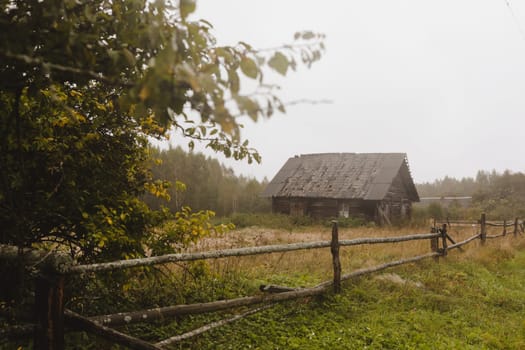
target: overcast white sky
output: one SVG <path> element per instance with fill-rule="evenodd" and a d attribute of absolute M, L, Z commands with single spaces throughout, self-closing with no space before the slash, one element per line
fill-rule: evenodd
<path fill-rule="evenodd" d="M 333 104 L 317 105 L 301 105 L 288 108 L 288 112 L 254 124 L 246 121 L 244 135 L 263 157 L 261 166 L 226 161 L 239 174 L 271 179 L 289 157 L 298 154 L 329 152 L 406 152 L 415 182 L 433 181 L 446 175 L 457 177 L 474 176 L 479 169 L 525 171 L 525 160 L 522 153 L 525 133 L 525 0 L 401 0 L 349 1 L 331 0 L 320 1 L 298 0 L 198 0 L 195 18 L 204 18 L 214 25 L 219 44 L 233 44 L 243 40 L 261 49 L 291 42 L 296 31 L 309 30 L 325 33 L 327 50 L 323 58 L 309 70 L 305 68 L 276 82 L 282 86 L 281 98 L 285 101 L 300 99 L 331 99 Z"/>

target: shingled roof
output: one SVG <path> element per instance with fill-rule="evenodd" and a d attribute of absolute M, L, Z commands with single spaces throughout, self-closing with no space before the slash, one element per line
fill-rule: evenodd
<path fill-rule="evenodd" d="M 395 177 L 401 172 L 402 180 L 412 201 L 420 201 L 409 170 L 405 153 L 325 153 L 323 154 L 309 154 L 293 157 L 288 160 L 268 185 L 261 196 L 268 197 L 312 197 L 378 200 L 384 199 Z"/>

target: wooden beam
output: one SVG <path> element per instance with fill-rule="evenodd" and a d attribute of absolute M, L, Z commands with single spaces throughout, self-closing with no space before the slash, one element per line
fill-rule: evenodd
<path fill-rule="evenodd" d="M 480 223 L 480 235 L 481 243 L 485 245 L 487 232 L 486 223 L 486 217 L 485 213 L 483 213 L 481 214 Z"/>
<path fill-rule="evenodd" d="M 208 313 L 232 308 L 252 305 L 269 302 L 276 302 L 323 294 L 329 286 L 323 286 L 318 287 L 299 289 L 287 292 L 269 295 L 260 295 L 202 303 L 170 306 L 144 310 L 106 315 L 89 317 L 91 321 L 103 326 L 118 326 L 140 322 L 146 322 L 175 317 L 183 315 Z"/>
<path fill-rule="evenodd" d="M 334 272 L 333 277 L 333 287 L 335 293 L 341 293 L 341 264 L 339 254 L 339 242 L 338 229 L 338 225 L 337 221 L 332 221 L 332 236 L 331 245 L 332 263 Z"/>
<path fill-rule="evenodd" d="M 255 247 L 226 249 L 204 252 L 171 254 L 153 257 L 125 260 L 103 263 L 73 266 L 67 272 L 72 274 L 121 269 L 141 266 L 145 266 L 175 262 L 190 261 L 221 258 L 237 256 L 246 256 L 273 253 L 322 248 L 326 248 L 331 246 L 331 241 L 316 241 L 314 242 L 306 242 L 276 245 L 261 246 Z M 422 240 L 434 237 L 434 234 L 415 234 L 395 237 L 377 238 L 362 238 L 350 240 L 340 240 L 340 246 L 345 246 L 367 244 L 392 243 L 414 240 Z"/>
<path fill-rule="evenodd" d="M 245 312 L 235 316 L 208 324 L 206 325 L 180 335 L 174 336 L 157 343 L 155 345 L 162 348 L 182 341 L 204 333 L 206 332 L 225 325 L 231 323 L 248 316 L 258 312 L 262 311 L 271 307 L 275 306 L 277 304 L 269 304 L 257 308 L 251 309 Z"/>
<path fill-rule="evenodd" d="M 64 309 L 64 275 L 56 275 L 54 276 L 38 276 L 35 282 L 35 307 L 36 329 L 34 335 L 34 348 L 38 350 L 60 350 L 64 349 L 64 319 L 63 315 Z"/>
<path fill-rule="evenodd" d="M 96 335 L 100 337 L 120 345 L 122 345 L 135 350 L 161 350 L 162 348 L 137 338 L 133 337 L 96 323 L 87 318 L 80 315 L 70 310 L 66 309 L 64 312 L 65 317 L 69 326 L 79 331 L 85 331 Z"/>

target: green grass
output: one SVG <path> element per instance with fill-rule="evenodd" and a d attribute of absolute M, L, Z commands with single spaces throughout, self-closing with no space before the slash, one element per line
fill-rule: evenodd
<path fill-rule="evenodd" d="M 288 231 L 291 231 L 298 228 L 317 225 L 316 226 L 332 227 L 332 219 L 317 219 L 307 216 L 293 216 L 281 214 L 263 213 L 259 213 L 255 214 L 251 213 L 235 213 L 228 217 L 222 218 L 218 218 L 216 222 L 225 223 L 233 223 L 236 228 L 242 228 L 255 226 L 278 229 L 284 229 Z M 340 228 L 353 227 L 358 227 L 367 224 L 365 220 L 361 218 L 356 218 L 351 217 L 347 218 L 338 218 L 337 220 Z"/>
<path fill-rule="evenodd" d="M 432 259 L 391 269 L 365 277 L 344 282 L 342 294 L 328 293 L 322 296 L 281 303 L 272 308 L 178 344 L 172 349 L 525 349 L 525 239 L 506 237 L 488 242 L 484 247 L 475 242 L 468 245 L 463 252 L 456 250 L 437 263 Z M 329 252 L 306 251 L 301 252 L 170 265 L 155 275 L 141 273 L 142 269 L 129 270 L 133 278 L 129 287 L 125 287 L 129 277 L 116 274 L 99 274 L 97 279 L 79 289 L 85 291 L 66 306 L 84 314 L 99 314 L 176 304 L 202 302 L 257 294 L 259 285 L 268 283 L 300 287 L 308 287 L 330 278 Z M 163 322 L 132 325 L 120 330 L 143 339 L 154 342 L 183 333 L 243 310 L 239 309 L 230 312 L 188 316 Z M 412 242 L 402 249 L 395 245 L 354 247 L 343 251 L 343 271 L 396 258 L 401 254 L 416 255 L 420 248 L 427 249 L 427 244 L 417 249 L 417 244 Z M 122 349 L 98 338 L 81 333 L 74 333 L 67 336 L 68 349 Z M 348 233 L 350 237 L 365 236 L 370 232 L 362 229 Z M 0 349 L 18 349 L 18 343 L 8 347 L 0 345 Z M 390 234 L 382 231 L 377 235 Z"/>
<path fill-rule="evenodd" d="M 484 247 L 485 251 L 478 256 L 468 257 L 456 251 L 445 260 L 437 263 L 431 260 L 390 270 L 385 273 L 393 273 L 410 282 L 403 284 L 377 278 L 378 274 L 345 283 L 343 291 L 340 295 L 329 294 L 321 297 L 284 303 L 235 323 L 210 332 L 173 348 L 212 349 L 432 349 L 525 349 L 525 251 L 510 251 L 494 247 Z"/>

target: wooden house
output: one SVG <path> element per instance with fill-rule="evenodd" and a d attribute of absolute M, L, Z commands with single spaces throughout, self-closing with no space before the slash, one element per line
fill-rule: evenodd
<path fill-rule="evenodd" d="M 410 217 L 413 202 L 420 200 L 410 172 L 405 153 L 323 153 L 325 154 L 307 154 L 290 158 L 270 182 L 262 194 L 265 197 L 272 197 L 272 212 L 294 215 L 308 215 L 314 217 L 361 217 L 382 224 L 390 224 L 392 221 Z"/>

